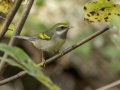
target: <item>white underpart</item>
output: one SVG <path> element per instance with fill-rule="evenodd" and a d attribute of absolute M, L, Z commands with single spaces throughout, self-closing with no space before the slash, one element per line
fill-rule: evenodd
<path fill-rule="evenodd" d="M 34 41 L 30 41 L 34 44 L 32 45 L 35 45 L 35 42 Z"/>
<path fill-rule="evenodd" d="M 55 32 L 59 35 L 63 34 L 66 30 L 60 30 L 62 31 L 57 31 Z"/>

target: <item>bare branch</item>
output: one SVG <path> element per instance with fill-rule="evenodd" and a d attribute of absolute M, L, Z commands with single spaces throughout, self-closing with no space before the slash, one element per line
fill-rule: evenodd
<path fill-rule="evenodd" d="M 111 88 L 120 84 L 120 80 L 116 81 L 110 84 L 97 89 L 94 90 L 106 90 Z"/>
<path fill-rule="evenodd" d="M 18 73 L 18 74 L 4 80 L 0 81 L 0 85 L 3 85 L 10 82 L 23 76 L 27 74 L 27 72 L 26 71 L 22 71 Z"/>
<path fill-rule="evenodd" d="M 94 38 L 98 36 L 108 30 L 109 30 L 109 27 L 106 27 L 102 30 L 100 30 L 94 33 L 81 41 L 76 44 L 73 45 L 62 52 L 63 54 L 64 55 L 69 52 L 80 46 Z M 53 57 L 49 59 L 48 58 L 48 62 L 51 62 L 56 59 L 62 56 L 61 54 L 58 54 Z"/>
<path fill-rule="evenodd" d="M 46 60 L 46 64 L 50 63 L 50 62 L 54 61 L 54 60 L 59 58 L 71 51 L 84 44 L 94 38 L 98 36 L 108 30 L 109 30 L 109 27 L 107 27 L 102 30 L 100 30 L 94 33 L 81 41 L 76 44 L 75 44 L 63 51 L 63 55 L 59 54 L 58 54 L 54 56 L 49 59 Z M 0 85 L 2 85 L 14 80 L 21 77 L 26 74 L 28 73 L 25 71 L 23 71 L 19 73 L 18 74 L 4 80 L 0 81 Z M 42 66 L 42 63 L 41 63 L 39 64 L 38 65 L 38 66 Z"/>
<path fill-rule="evenodd" d="M 0 41 L 6 32 L 7 32 L 8 28 L 12 21 L 14 17 L 22 2 L 22 0 L 16 0 L 16 1 L 11 10 L 8 14 L 2 27 L 0 31 Z"/>
<path fill-rule="evenodd" d="M 7 18 L 0 16 L 1 19 L 5 20 Z M 13 22 L 10 23 L 13 24 L 15 27 L 15 23 Z"/>
<path fill-rule="evenodd" d="M 5 20 L 6 18 L 2 16 L 0 16 L 1 19 Z"/>
<path fill-rule="evenodd" d="M 21 16 L 21 18 L 18 23 L 16 27 L 15 26 L 15 30 L 12 36 L 19 35 L 23 27 L 28 15 L 34 1 L 35 0 L 28 0 L 28 1 L 23 12 Z M 0 77 L 2 75 L 7 66 L 7 63 L 2 60 L 0 64 Z M 12 46 L 15 45 L 17 38 L 11 38 L 9 44 L 7 44 Z M 8 57 L 8 55 L 6 52 L 3 57 L 6 58 Z M 18 0 L 18 1 L 19 1 L 20 0 Z"/>

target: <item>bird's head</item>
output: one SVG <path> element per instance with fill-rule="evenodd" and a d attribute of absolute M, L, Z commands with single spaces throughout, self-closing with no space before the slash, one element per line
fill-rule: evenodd
<path fill-rule="evenodd" d="M 72 28 L 72 27 L 65 23 L 59 23 L 53 26 L 53 27 L 57 35 L 58 35 L 63 38 L 65 38 L 67 33 L 70 28 Z"/>

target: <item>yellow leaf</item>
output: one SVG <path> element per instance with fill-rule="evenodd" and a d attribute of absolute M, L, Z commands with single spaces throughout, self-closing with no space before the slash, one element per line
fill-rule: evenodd
<path fill-rule="evenodd" d="M 4 12 L 2 13 L 6 14 L 10 11 L 16 0 L 0 0 L 0 12 Z M 22 4 L 26 4 L 27 0 L 23 0 Z"/>
<path fill-rule="evenodd" d="M 84 7 L 84 20 L 88 22 L 88 23 L 95 22 L 108 22 L 112 16 L 116 14 L 119 15 L 120 15 L 120 5 L 118 4 L 113 4 L 115 3 L 111 0 L 98 0 L 94 2 L 87 2 Z"/>

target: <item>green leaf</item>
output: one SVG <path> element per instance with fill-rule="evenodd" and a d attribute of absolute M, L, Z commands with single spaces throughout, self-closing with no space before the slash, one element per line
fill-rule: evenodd
<path fill-rule="evenodd" d="M 116 15 L 114 14 L 120 15 L 120 5 L 118 4 L 113 4 L 115 3 L 111 0 L 98 0 L 94 2 L 87 2 L 84 7 L 84 17 L 85 21 L 89 22 L 87 23 L 96 22 L 108 22 L 113 15 Z"/>
<path fill-rule="evenodd" d="M 60 90 L 60 88 L 59 88 L 54 84 L 53 83 L 49 78 L 45 76 L 40 67 L 35 64 L 25 52 L 21 49 L 17 47 L 15 47 L 9 46 L 5 44 L 0 44 L 0 50 L 7 53 L 9 55 L 13 58 L 14 58 L 14 60 L 10 59 L 8 59 L 0 57 L 1 60 L 3 60 L 8 63 L 14 66 L 16 66 L 24 70 L 30 75 L 34 77 L 39 81 L 49 88 L 51 90 Z"/>
<path fill-rule="evenodd" d="M 114 15 L 110 20 L 110 27 L 115 26 L 119 29 L 120 32 L 120 17 L 116 15 Z"/>
<path fill-rule="evenodd" d="M 12 59 L 8 59 L 7 57 L 7 59 L 2 57 L 0 57 L 0 60 L 3 60 L 8 63 L 14 66 L 16 66 L 20 68 L 24 68 L 22 66 L 17 63 Z"/>
<path fill-rule="evenodd" d="M 2 13 L 6 14 L 10 11 L 13 6 L 15 2 L 15 0 L 0 0 L 0 12 L 4 12 Z M 26 4 L 27 0 L 23 0 L 22 4 Z"/>

